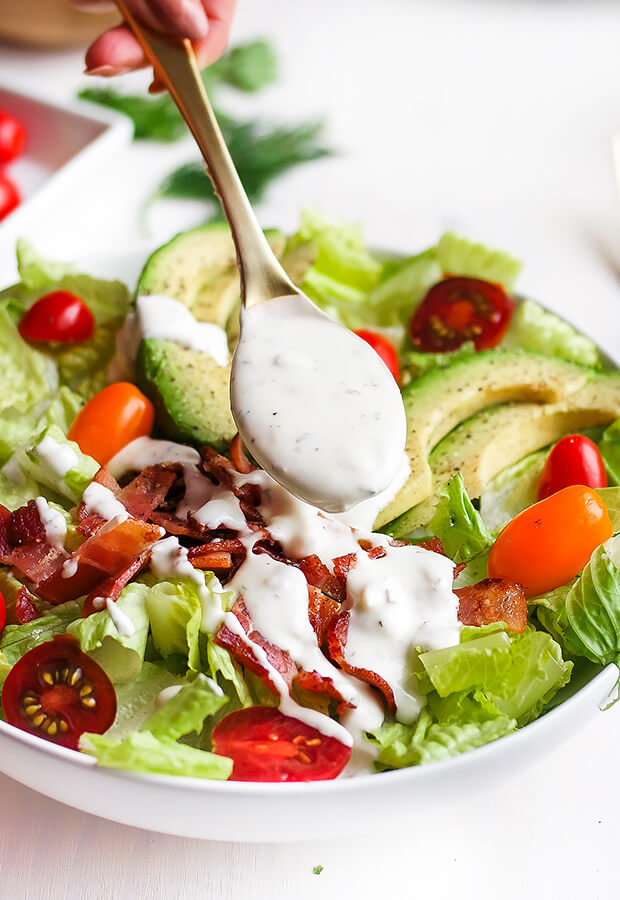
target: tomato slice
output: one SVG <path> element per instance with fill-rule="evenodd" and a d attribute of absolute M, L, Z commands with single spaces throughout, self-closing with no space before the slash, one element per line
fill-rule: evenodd
<path fill-rule="evenodd" d="M 6 605 L 2 594 L 0 592 L 0 634 L 1 634 L 6 623 Z"/>
<path fill-rule="evenodd" d="M 70 343 L 88 340 L 93 334 L 95 327 L 95 320 L 92 312 L 80 297 L 68 291 L 58 290 L 40 297 L 23 316 L 19 325 L 19 331 L 23 339 L 34 342 L 51 342 Z"/>
<path fill-rule="evenodd" d="M 125 382 L 117 382 L 105 388 L 93 397 L 82 409 L 71 426 L 68 433 L 69 439 L 77 442 L 83 452 L 93 457 L 100 465 L 104 465 L 125 446 L 136 438 L 150 435 L 154 421 L 154 409 L 151 401 L 132 384 Z"/>
<path fill-rule="evenodd" d="M 354 333 L 371 346 L 377 353 L 386 365 L 398 383 L 399 382 L 400 370 L 398 355 L 394 347 L 383 335 L 367 330 L 358 330 Z"/>
<path fill-rule="evenodd" d="M 351 756 L 351 748 L 293 717 L 286 716 L 274 707 L 252 707 L 233 712 L 222 719 L 214 728 L 212 736 L 214 752 L 232 758 L 234 765 L 230 780 L 262 782 L 297 782 L 334 779 L 343 769 Z"/>
<path fill-rule="evenodd" d="M 527 598 L 539 595 L 565 584 L 581 571 L 596 548 L 612 536 L 613 530 L 607 509 L 601 497 L 591 488 L 576 485 L 565 488 L 530 507 L 514 518 L 502 531 L 491 549 L 488 562 L 488 574 L 491 579 L 500 578 L 523 587 Z"/>
<path fill-rule="evenodd" d="M 411 319 L 409 330 L 412 341 L 416 347 L 425 352 L 443 352 L 455 350 L 468 341 L 474 342 L 476 350 L 488 349 L 496 346 L 502 339 L 508 327 L 515 307 L 514 303 L 499 284 L 466 277 L 448 277 L 431 288 Z"/>
<path fill-rule="evenodd" d="M 6 721 L 14 726 L 45 739 L 69 748 L 78 749 L 79 736 L 85 732 L 102 733 L 112 725 L 116 715 L 117 702 L 113 686 L 103 669 L 90 657 L 82 652 L 77 641 L 69 635 L 56 635 L 53 640 L 41 644 L 24 655 L 11 669 L 4 683 L 1 696 L 2 708 Z"/>
<path fill-rule="evenodd" d="M 12 180 L 0 171 L 0 221 L 2 220 L 18 206 L 21 201 L 21 197 L 18 189 Z"/>
<path fill-rule="evenodd" d="M 558 442 L 552 449 L 546 461 L 540 480 L 538 495 L 541 500 L 562 489 L 571 485 L 582 485 L 594 488 L 603 488 L 607 486 L 607 476 L 601 455 L 596 445 L 588 438 L 581 435 L 569 435 Z"/>
<path fill-rule="evenodd" d="M 14 160 L 22 154 L 26 145 L 26 130 L 22 122 L 13 115 L 3 110 L 0 110 L 0 166 L 6 165 Z"/>

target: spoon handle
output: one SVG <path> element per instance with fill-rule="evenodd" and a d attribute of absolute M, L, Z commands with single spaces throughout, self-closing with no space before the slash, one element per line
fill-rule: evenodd
<path fill-rule="evenodd" d="M 161 35 L 147 28 L 137 21 L 123 0 L 116 0 L 118 7 L 152 64 L 157 78 L 165 85 L 190 129 L 206 162 L 207 171 L 231 229 L 241 276 L 242 302 L 247 307 L 267 299 L 299 293 L 286 274 L 273 253 L 257 221 L 236 170 L 209 101 L 191 44 L 188 40 Z"/>

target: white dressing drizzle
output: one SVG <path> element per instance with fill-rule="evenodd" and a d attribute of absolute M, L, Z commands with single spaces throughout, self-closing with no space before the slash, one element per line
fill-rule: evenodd
<path fill-rule="evenodd" d="M 189 579 L 197 585 L 199 595 L 202 601 L 203 611 L 201 626 L 202 630 L 212 633 L 216 632 L 224 619 L 223 611 L 214 604 L 210 593 L 206 586 L 204 575 L 192 565 L 188 558 L 187 549 L 181 546 L 175 536 L 170 536 L 153 544 L 151 555 L 151 567 L 154 574 L 161 578 L 172 577 L 184 577 Z"/>
<path fill-rule="evenodd" d="M 184 465 L 196 466 L 200 461 L 200 455 L 193 447 L 165 440 L 157 440 L 144 436 L 136 439 L 129 443 L 112 458 L 105 467 L 117 479 L 129 472 L 134 471 L 139 472 L 148 467 L 164 463 L 180 463 Z"/>
<path fill-rule="evenodd" d="M 154 705 L 156 710 L 160 709 L 164 706 L 171 700 L 183 689 L 184 685 L 179 684 L 177 685 L 171 685 L 161 690 L 156 696 Z"/>
<path fill-rule="evenodd" d="M 61 571 L 61 577 L 65 579 L 72 578 L 76 574 L 78 567 L 78 560 L 70 556 L 63 564 Z"/>
<path fill-rule="evenodd" d="M 120 609 L 112 598 L 107 597 L 105 603 L 111 619 L 119 635 L 124 636 L 132 636 L 135 632 L 135 628 L 129 616 Z"/>
<path fill-rule="evenodd" d="M 246 521 L 237 498 L 230 490 L 218 489 L 207 502 L 192 513 L 194 519 L 200 524 L 211 529 L 226 528 L 242 531 L 246 528 Z"/>
<path fill-rule="evenodd" d="M 160 339 L 173 341 L 186 348 L 209 355 L 221 367 L 227 366 L 229 359 L 227 335 L 222 328 L 211 323 L 199 322 L 184 304 L 169 297 L 157 295 L 138 296 L 136 303 L 136 314 L 141 337 L 145 339 Z"/>
<path fill-rule="evenodd" d="M 295 296 L 272 299 L 243 310 L 241 334 L 233 360 L 231 391 L 233 415 L 248 448 L 261 465 L 297 496 L 332 513 L 342 511 L 386 489 L 394 479 L 401 463 L 406 433 L 406 419 L 400 392 L 393 377 L 373 349 L 352 332 L 320 313 L 306 298 Z"/>
<path fill-rule="evenodd" d="M 63 515 L 58 511 L 50 507 L 47 501 L 44 497 L 40 496 L 35 499 L 36 507 L 45 530 L 47 543 L 59 549 L 63 549 L 67 528 L 66 520 Z"/>
<path fill-rule="evenodd" d="M 50 470 L 60 477 L 64 477 L 72 469 L 78 466 L 79 461 L 77 456 L 73 449 L 67 444 L 61 444 L 47 434 L 34 449 L 35 454 L 48 466 Z"/>
<path fill-rule="evenodd" d="M 108 521 L 112 520 L 123 521 L 129 517 L 129 514 L 123 505 L 114 495 L 111 491 L 102 485 L 96 482 L 91 482 L 84 492 L 82 498 L 88 513 L 98 515 L 102 518 Z"/>

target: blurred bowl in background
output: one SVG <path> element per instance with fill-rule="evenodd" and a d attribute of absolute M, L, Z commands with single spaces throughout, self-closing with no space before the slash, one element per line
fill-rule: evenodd
<path fill-rule="evenodd" d="M 69 47 L 85 45 L 106 29 L 120 22 L 120 14 L 115 11 L 100 13 L 85 13 L 74 7 L 66 0 L 0 0 L 0 40 L 42 47 Z"/>

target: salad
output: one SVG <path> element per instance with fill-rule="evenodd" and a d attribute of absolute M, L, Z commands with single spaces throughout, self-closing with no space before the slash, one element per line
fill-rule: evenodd
<path fill-rule="evenodd" d="M 239 283 L 230 231 L 215 223 L 179 235 L 147 259 L 135 291 L 41 258 L 23 241 L 17 247 L 20 282 L 0 293 L 0 354 L 4 383 L 0 401 L 0 672 L 2 719 L 40 738 L 94 756 L 99 765 L 140 772 L 252 781 L 310 781 L 413 766 L 460 754 L 514 732 L 561 701 L 567 685 L 620 658 L 620 409 L 620 374 L 606 365 L 593 341 L 539 305 L 514 293 L 520 264 L 507 254 L 447 233 L 436 246 L 405 259 L 388 259 L 366 249 L 359 229 L 306 213 L 295 236 L 269 230 L 266 237 L 294 282 L 323 309 L 373 347 L 401 387 L 408 432 L 403 464 L 389 489 L 343 513 L 327 514 L 297 499 L 256 465 L 237 436 L 229 401 L 230 358 L 239 334 Z"/>

